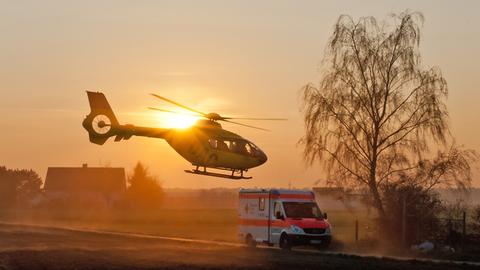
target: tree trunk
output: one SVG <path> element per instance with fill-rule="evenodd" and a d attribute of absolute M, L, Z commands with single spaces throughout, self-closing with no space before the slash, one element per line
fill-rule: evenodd
<path fill-rule="evenodd" d="M 381 222 L 384 222 L 386 217 L 381 197 L 380 196 L 376 179 L 377 154 L 376 153 L 377 147 L 373 147 L 373 157 L 372 161 L 370 165 L 369 187 L 373 197 L 373 204 L 374 206 L 377 210 Z M 376 143 L 376 138 L 375 141 Z"/>
<path fill-rule="evenodd" d="M 376 209 L 380 219 L 381 219 L 382 222 L 385 221 L 386 216 L 385 213 L 384 209 L 378 188 L 375 182 L 371 182 L 370 187 L 370 192 L 372 193 L 373 199 L 373 204 Z"/>

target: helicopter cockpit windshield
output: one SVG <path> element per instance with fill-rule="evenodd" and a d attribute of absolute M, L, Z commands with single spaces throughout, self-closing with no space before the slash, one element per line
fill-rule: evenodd
<path fill-rule="evenodd" d="M 255 145 L 253 143 L 246 140 L 236 139 L 211 138 L 210 138 L 208 141 L 211 147 L 218 150 L 223 151 L 235 153 L 243 155 L 248 156 L 256 157 L 260 155 L 260 149 Z"/>

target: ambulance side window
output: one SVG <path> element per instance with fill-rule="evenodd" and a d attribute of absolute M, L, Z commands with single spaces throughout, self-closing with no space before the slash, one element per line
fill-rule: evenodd
<path fill-rule="evenodd" d="M 259 206 L 259 211 L 264 211 L 265 209 L 265 198 L 259 198 L 259 204 L 258 208 Z"/>

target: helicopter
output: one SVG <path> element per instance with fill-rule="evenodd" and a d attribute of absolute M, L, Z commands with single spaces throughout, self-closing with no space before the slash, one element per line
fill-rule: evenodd
<path fill-rule="evenodd" d="M 184 172 L 193 174 L 226 178 L 235 180 L 252 178 L 243 175 L 250 169 L 262 165 L 267 161 L 267 155 L 257 146 L 252 142 L 230 131 L 223 129 L 220 121 L 262 130 L 266 129 L 232 121 L 237 119 L 250 120 L 287 120 L 282 118 L 246 118 L 224 117 L 217 113 L 205 113 L 156 94 L 150 94 L 159 99 L 189 111 L 191 116 L 201 117 L 193 126 L 184 129 L 174 128 L 162 128 L 137 126 L 130 124 L 120 124 L 104 94 L 100 92 L 87 91 L 90 108 L 90 113 L 84 118 L 82 125 L 88 131 L 90 143 L 102 145 L 111 137 L 115 137 L 114 141 L 128 140 L 133 136 L 140 136 L 164 139 L 175 151 L 195 167 Z M 168 113 L 180 113 L 175 111 L 149 107 L 152 110 Z M 223 173 L 208 171 L 206 168 L 230 172 Z"/>

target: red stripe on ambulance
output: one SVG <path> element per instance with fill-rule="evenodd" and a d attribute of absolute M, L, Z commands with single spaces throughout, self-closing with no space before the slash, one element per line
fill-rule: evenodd
<path fill-rule="evenodd" d="M 269 221 L 264 219 L 239 219 L 238 222 L 239 225 L 248 226 L 268 226 L 268 223 Z M 270 221 L 270 225 L 274 227 L 289 227 L 289 225 L 287 222 L 280 220 L 274 220 Z"/>

